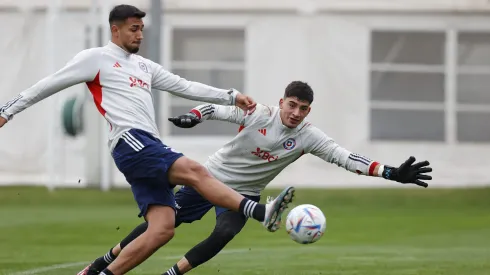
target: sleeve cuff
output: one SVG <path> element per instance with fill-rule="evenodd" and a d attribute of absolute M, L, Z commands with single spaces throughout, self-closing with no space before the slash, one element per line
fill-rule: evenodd
<path fill-rule="evenodd" d="M 231 97 L 231 98 L 230 106 L 235 106 L 236 104 L 236 96 L 240 93 L 235 89 L 230 89 L 228 93 Z"/>
<path fill-rule="evenodd" d="M 196 109 L 193 109 L 189 112 L 195 114 L 199 119 L 200 120 L 202 119 L 202 115 L 200 111 Z"/>
<path fill-rule="evenodd" d="M 12 116 L 13 115 L 8 115 L 7 113 L 3 112 L 1 114 L 0 112 L 0 116 L 7 120 L 7 121 L 11 120 Z"/>
<path fill-rule="evenodd" d="M 384 169 L 384 165 L 381 164 L 375 161 L 372 161 L 368 168 L 368 175 L 371 176 L 381 176 Z"/>

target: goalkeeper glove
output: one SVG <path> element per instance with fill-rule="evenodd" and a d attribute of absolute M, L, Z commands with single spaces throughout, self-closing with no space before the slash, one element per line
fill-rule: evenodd
<path fill-rule="evenodd" d="M 382 174 L 383 178 L 399 182 L 405 184 L 415 184 L 427 188 L 428 184 L 421 180 L 432 180 L 431 176 L 424 174 L 432 171 L 432 168 L 427 166 L 431 164 L 427 161 L 420 162 L 413 164 L 416 160 L 415 157 L 411 156 L 402 164 L 397 168 L 385 165 Z"/>
<path fill-rule="evenodd" d="M 191 128 L 195 126 L 201 122 L 197 115 L 191 112 L 177 117 L 172 117 L 167 119 L 170 121 L 176 126 L 182 128 Z"/>

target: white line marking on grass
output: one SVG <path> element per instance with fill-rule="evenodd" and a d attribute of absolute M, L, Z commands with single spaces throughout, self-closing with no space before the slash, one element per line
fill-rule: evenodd
<path fill-rule="evenodd" d="M 71 262 L 73 263 L 68 263 L 52 265 L 23 271 L 10 274 L 13 275 L 29 275 L 42 273 L 51 271 L 55 270 L 64 269 L 72 267 L 88 265 L 91 262 Z M 233 254 L 244 253 L 249 251 L 249 249 L 231 249 L 227 250 L 223 250 L 218 254 Z M 168 260 L 179 259 L 183 257 L 182 255 L 176 255 L 172 256 L 166 256 L 158 259 Z"/>
<path fill-rule="evenodd" d="M 86 265 L 90 262 L 73 262 L 71 263 L 59 264 L 33 269 L 28 270 L 11 274 L 12 275 L 28 275 L 41 273 L 50 271 L 78 266 L 81 266 Z"/>

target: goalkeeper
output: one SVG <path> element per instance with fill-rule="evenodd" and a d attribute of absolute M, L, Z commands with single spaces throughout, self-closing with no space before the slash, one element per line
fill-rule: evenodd
<path fill-rule="evenodd" d="M 261 192 L 282 170 L 305 154 L 312 154 L 328 162 L 344 168 L 349 171 L 362 175 L 378 177 L 406 184 L 414 184 L 424 187 L 429 187 L 424 181 L 433 179 L 427 173 L 432 172 L 428 161 L 414 163 L 416 158 L 410 157 L 397 168 L 379 163 L 363 156 L 351 152 L 343 148 L 319 129 L 304 120 L 310 111 L 313 100 L 313 91 L 308 84 L 295 80 L 286 87 L 284 97 L 280 99 L 279 106 L 270 107 L 258 104 L 255 111 L 251 113 L 244 113 L 240 108 L 209 104 L 201 105 L 193 109 L 189 113 L 170 119 L 177 127 L 190 128 L 206 120 L 218 120 L 231 122 L 240 125 L 238 134 L 207 160 L 205 166 L 212 175 L 246 197 L 259 202 Z M 248 218 L 241 213 L 229 211 L 220 207 L 215 207 L 216 215 L 216 225 L 209 237 L 194 247 L 177 263 L 163 275 L 181 275 L 208 261 L 220 252 L 243 228 Z M 214 206 L 198 194 L 192 187 L 184 186 L 176 194 L 177 211 L 176 216 L 176 227 L 183 223 L 190 223 L 200 219 Z M 143 223 L 138 226 L 123 240 L 105 255 L 97 259 L 77 275 L 96 275 L 115 259 L 122 249 L 146 230 L 147 224 Z M 281 219 L 279 217 L 275 230 L 280 226 Z"/>

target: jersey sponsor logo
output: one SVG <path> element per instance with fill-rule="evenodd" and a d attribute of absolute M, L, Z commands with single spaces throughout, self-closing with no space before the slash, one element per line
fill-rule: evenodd
<path fill-rule="evenodd" d="M 295 148 L 296 144 L 296 143 L 295 139 L 291 138 L 290 138 L 286 140 L 283 144 L 284 149 L 289 150 L 291 150 Z"/>
<path fill-rule="evenodd" d="M 278 159 L 278 156 L 274 156 L 268 152 L 262 150 L 258 147 L 257 146 L 256 151 L 252 151 L 251 153 L 256 156 L 260 158 L 269 162 L 272 162 Z"/>
<path fill-rule="evenodd" d="M 144 88 L 149 88 L 149 85 L 145 82 L 141 80 L 134 77 L 129 77 L 130 83 L 130 87 L 138 86 Z"/>

